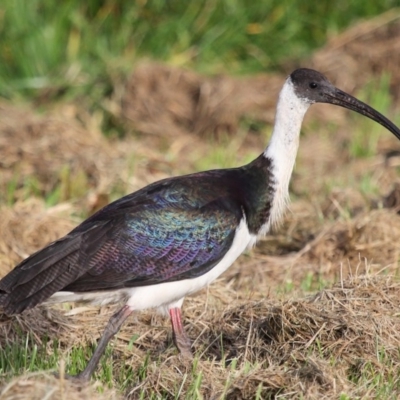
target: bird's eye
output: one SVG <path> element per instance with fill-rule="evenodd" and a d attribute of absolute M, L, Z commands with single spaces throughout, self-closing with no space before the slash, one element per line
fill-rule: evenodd
<path fill-rule="evenodd" d="M 311 82 L 309 85 L 310 88 L 313 89 L 317 88 L 318 84 L 314 82 Z"/>

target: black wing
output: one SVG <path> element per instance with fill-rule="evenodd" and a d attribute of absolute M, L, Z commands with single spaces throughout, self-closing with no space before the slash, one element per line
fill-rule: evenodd
<path fill-rule="evenodd" d="M 161 181 L 112 203 L 88 219 L 63 238 L 54 242 L 26 259 L 0 281 L 0 303 L 8 314 L 18 313 L 42 302 L 56 292 L 61 290 L 82 291 L 105 290 L 148 285 L 177 280 L 194 278 L 207 272 L 221 260 L 231 246 L 237 227 L 242 217 L 242 208 L 227 189 L 221 186 L 219 178 L 215 183 L 211 171 L 209 176 L 204 173 Z"/>

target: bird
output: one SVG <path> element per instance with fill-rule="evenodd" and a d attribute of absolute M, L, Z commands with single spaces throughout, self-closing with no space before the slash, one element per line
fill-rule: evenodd
<path fill-rule="evenodd" d="M 110 318 L 91 358 L 83 371 L 76 375 L 77 379 L 88 381 L 95 371 L 108 343 L 120 329 L 126 319 L 135 311 L 154 308 L 170 317 L 175 345 L 184 358 L 192 357 L 191 342 L 184 329 L 181 308 L 185 297 L 208 285 L 230 267 L 243 251 L 254 246 L 258 238 L 263 236 L 282 219 L 289 200 L 289 185 L 299 145 L 299 137 L 303 119 L 310 106 L 315 103 L 328 103 L 350 109 L 379 123 L 400 139 L 400 130 L 390 120 L 368 105 L 335 87 L 323 74 L 312 69 L 300 68 L 292 72 L 285 80 L 278 99 L 274 126 L 270 140 L 264 151 L 251 162 L 241 167 L 211 170 L 160 180 L 110 203 L 85 220 L 68 234 L 26 258 L 0 280 L 0 307 L 6 315 L 13 316 L 38 305 L 62 302 L 87 302 L 95 304 L 121 303 L 120 308 Z"/>

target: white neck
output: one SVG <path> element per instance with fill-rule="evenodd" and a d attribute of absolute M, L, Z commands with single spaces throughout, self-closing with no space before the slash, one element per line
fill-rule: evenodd
<path fill-rule="evenodd" d="M 276 184 L 276 189 L 271 211 L 269 222 L 260 233 L 264 234 L 268 231 L 270 226 L 278 223 L 284 212 L 289 199 L 288 190 L 290 178 L 292 173 L 299 145 L 299 138 L 302 122 L 305 114 L 311 104 L 309 101 L 299 98 L 294 91 L 294 87 L 289 77 L 286 81 L 280 93 L 277 108 L 274 127 L 270 142 L 264 152 L 264 156 L 272 160 L 273 172 Z"/>

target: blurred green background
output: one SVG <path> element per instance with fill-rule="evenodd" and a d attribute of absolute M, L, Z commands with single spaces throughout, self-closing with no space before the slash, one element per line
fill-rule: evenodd
<path fill-rule="evenodd" d="M 327 39 L 360 20 L 377 15 L 400 4 L 399 0 L 366 1 L 362 0 L 329 0 L 294 2 L 287 0 L 271 0 L 250 2 L 246 0 L 206 0 L 192 1 L 174 0 L 134 1 L 94 0 L 90 1 L 68 0 L 59 2 L 48 0 L 3 0 L 0 5 L 0 96 L 12 99 L 21 98 L 32 98 L 40 102 L 53 101 L 59 98 L 75 99 L 90 98 L 87 104 L 89 108 L 96 107 L 101 100 L 112 92 L 115 82 L 125 78 L 134 67 L 136 61 L 144 57 L 161 60 L 170 64 L 187 67 L 203 73 L 229 73 L 238 74 L 277 70 L 290 59 L 292 63 L 300 60 L 325 43 Z"/>

